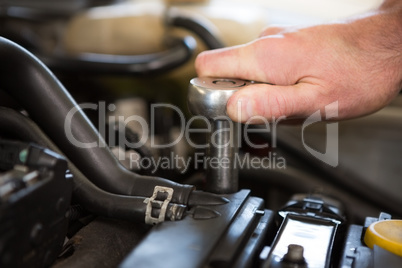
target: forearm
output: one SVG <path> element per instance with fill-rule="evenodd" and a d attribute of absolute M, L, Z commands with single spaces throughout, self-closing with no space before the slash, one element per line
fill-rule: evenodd
<path fill-rule="evenodd" d="M 399 75 L 399 87 L 401 90 L 402 82 L 402 14 L 402 0 L 385 0 L 379 8 L 379 13 L 373 16 L 374 23 L 372 23 L 373 29 L 371 29 L 374 37 L 377 45 L 381 46 L 378 51 L 389 52 L 389 61 L 393 63 L 395 67 L 396 66 L 400 66 L 397 71 L 398 75 L 395 76 L 396 79 Z M 366 28 L 372 28 L 366 26 Z"/>
<path fill-rule="evenodd" d="M 402 1 L 400 0 L 385 0 L 380 7 L 380 9 L 385 10 L 395 9 L 399 9 L 399 12 L 401 12 L 402 8 Z"/>
<path fill-rule="evenodd" d="M 361 55 L 373 59 L 373 64 L 390 64 L 402 66 L 402 0 L 385 0 L 381 6 L 376 10 L 359 17 L 353 18 L 345 24 L 341 24 L 336 28 L 339 28 L 339 36 L 343 36 L 348 46 L 355 51 L 355 55 Z"/>
<path fill-rule="evenodd" d="M 392 26 L 396 27 L 395 30 L 398 31 L 394 34 L 398 34 L 401 38 L 400 40 L 402 41 L 402 0 L 385 0 L 379 8 L 380 13 L 384 16 L 391 25 Z M 400 42 L 401 46 L 402 42 Z"/>

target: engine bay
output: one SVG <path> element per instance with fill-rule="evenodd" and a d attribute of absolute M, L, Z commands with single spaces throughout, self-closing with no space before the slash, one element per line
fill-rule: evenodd
<path fill-rule="evenodd" d="M 318 111 L 303 122 L 289 123 L 283 118 L 257 125 L 234 123 L 226 114 L 226 104 L 232 93 L 259 82 L 238 79 L 198 77 L 193 66 L 196 55 L 202 51 L 248 42 L 266 22 L 266 13 L 281 16 L 275 9 L 261 10 L 236 4 L 228 15 L 220 10 L 229 3 L 202 1 L 198 4 L 136 1 L 119 3 L 112 1 L 42 1 L 11 1 L 3 6 L 0 44 L 0 267 L 7 267 L 352 267 L 400 267 L 402 263 L 402 245 L 398 237 L 402 232 L 401 164 L 402 99 L 400 95 L 385 108 L 369 116 L 340 122 L 325 120 L 336 116 L 330 108 Z M 247 20 L 238 19 L 241 12 L 255 15 Z M 377 231 L 387 238 L 379 243 Z"/>

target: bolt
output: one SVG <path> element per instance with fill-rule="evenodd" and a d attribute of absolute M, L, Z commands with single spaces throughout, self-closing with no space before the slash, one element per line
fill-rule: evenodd
<path fill-rule="evenodd" d="M 295 244 L 289 244 L 288 247 L 288 251 L 284 256 L 282 260 L 283 261 L 289 263 L 305 264 L 306 263 L 304 258 L 303 256 L 304 250 L 303 246 Z"/>

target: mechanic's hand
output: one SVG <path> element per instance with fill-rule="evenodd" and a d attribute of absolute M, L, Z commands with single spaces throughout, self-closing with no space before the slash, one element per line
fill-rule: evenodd
<path fill-rule="evenodd" d="M 196 61 L 196 68 L 199 76 L 238 78 L 271 83 L 276 85 L 256 84 L 239 91 L 230 98 L 227 107 L 227 113 L 235 121 L 244 122 L 257 115 L 272 120 L 281 116 L 288 118 L 304 118 L 332 103 L 338 101 L 338 120 L 365 115 L 378 110 L 390 102 L 400 90 L 402 85 L 402 8 L 374 13 L 353 21 L 296 29 L 269 28 L 265 30 L 260 38 L 250 43 L 239 46 L 204 52 L 199 55 Z M 250 122 L 258 123 L 262 121 L 257 119 Z M 240 102 L 241 114 L 237 111 Z"/>

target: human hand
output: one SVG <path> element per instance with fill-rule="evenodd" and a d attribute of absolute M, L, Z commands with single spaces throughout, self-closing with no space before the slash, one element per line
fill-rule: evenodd
<path fill-rule="evenodd" d="M 259 39 L 245 45 L 203 52 L 197 57 L 196 64 L 197 73 L 201 77 L 209 76 L 216 77 L 238 78 L 275 84 L 255 84 L 237 92 L 228 100 L 227 113 L 234 121 L 245 122 L 255 116 L 261 116 L 269 120 L 284 116 L 289 119 L 296 118 L 304 118 L 332 103 L 338 101 L 338 119 L 345 119 L 365 115 L 378 110 L 390 102 L 398 93 L 402 86 L 402 8 L 379 11 L 352 21 L 322 25 L 298 29 L 267 28 Z M 252 119 L 250 123 L 261 123 L 260 119 Z"/>

